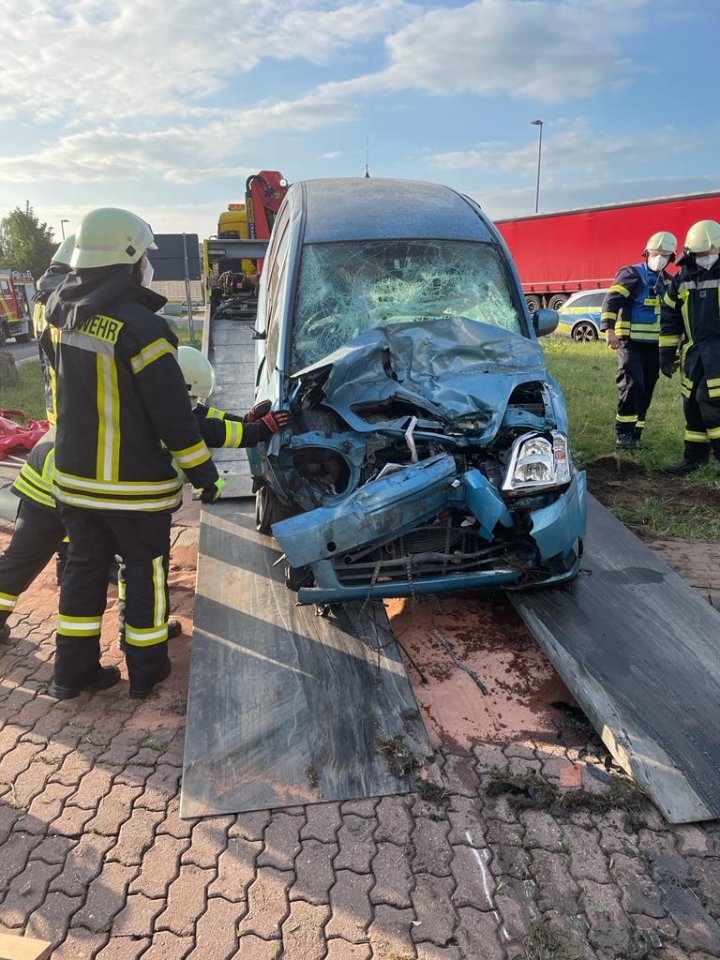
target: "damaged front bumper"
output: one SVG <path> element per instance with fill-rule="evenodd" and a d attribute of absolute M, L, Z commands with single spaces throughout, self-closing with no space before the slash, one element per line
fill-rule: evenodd
<path fill-rule="evenodd" d="M 338 504 L 318 508 L 274 524 L 272 530 L 290 567 L 313 586 L 299 586 L 299 601 L 305 603 L 324 603 L 355 599 L 399 597 L 465 588 L 502 587 L 517 589 L 565 582 L 577 574 L 585 528 L 585 473 L 577 472 L 562 491 L 524 499 L 505 498 L 478 468 L 459 472 L 452 456 L 443 454 L 391 471 L 364 486 Z"/>

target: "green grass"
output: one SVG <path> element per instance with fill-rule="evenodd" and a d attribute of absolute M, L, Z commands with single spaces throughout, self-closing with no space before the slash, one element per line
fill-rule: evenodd
<path fill-rule="evenodd" d="M 42 376 L 39 363 L 25 363 L 17 367 L 19 377 L 18 382 L 12 385 L 0 384 L 0 408 L 15 408 L 23 410 L 27 416 L 36 419 L 45 419 L 46 414 Z"/>

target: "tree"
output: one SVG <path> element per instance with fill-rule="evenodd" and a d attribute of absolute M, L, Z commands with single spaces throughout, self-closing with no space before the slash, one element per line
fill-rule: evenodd
<path fill-rule="evenodd" d="M 47 269 L 57 246 L 52 231 L 45 222 L 41 223 L 30 205 L 26 204 L 25 212 L 18 207 L 0 221 L 0 267 L 21 271 L 29 271 L 35 279 L 39 278 Z"/>

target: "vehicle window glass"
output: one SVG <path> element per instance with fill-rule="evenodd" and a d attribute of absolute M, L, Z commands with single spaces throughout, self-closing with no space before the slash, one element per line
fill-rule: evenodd
<path fill-rule="evenodd" d="M 452 316 L 460 316 L 526 336 L 520 312 L 511 294 L 504 264 L 496 248 L 487 243 L 433 240 L 373 240 L 308 245 L 303 248 L 291 344 L 291 371 L 298 370 L 321 359 L 367 330 L 391 324 L 420 322 Z"/>
<path fill-rule="evenodd" d="M 290 235 L 289 224 L 289 219 L 285 219 L 284 229 L 281 224 L 282 235 L 280 237 L 276 255 L 271 268 L 271 272 L 268 284 L 268 325 L 267 350 L 268 368 L 271 370 L 275 368 L 279 343 L 280 323 L 286 296 L 286 287 L 285 280 L 287 268 Z"/>
<path fill-rule="evenodd" d="M 569 306 L 576 307 L 586 307 L 590 305 L 591 295 L 585 294 L 586 295 L 579 296 L 575 299 L 572 302 Z"/>
<path fill-rule="evenodd" d="M 5 280 L 0 280 L 0 290 L 5 294 L 10 294 L 10 289 L 9 282 Z"/>
<path fill-rule="evenodd" d="M 601 307 L 604 300 L 604 293 L 595 293 L 590 296 L 587 301 L 587 307 Z"/>

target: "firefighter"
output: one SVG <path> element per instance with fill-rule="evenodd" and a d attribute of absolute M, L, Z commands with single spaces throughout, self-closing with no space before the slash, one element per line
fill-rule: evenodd
<path fill-rule="evenodd" d="M 52 475 L 54 455 L 55 430 L 53 426 L 36 444 L 11 487 L 11 491 L 20 498 L 15 526 L 8 549 L 0 556 L 0 640 L 9 640 L 10 632 L 7 621 L 14 609 L 20 594 L 26 590 L 59 549 L 65 535 L 59 512 L 52 490 Z"/>
<path fill-rule="evenodd" d="M 720 462 L 720 299 L 720 224 L 711 220 L 703 220 L 696 223 L 689 229 L 680 261 L 681 270 L 673 279 L 663 299 L 661 320 L 660 363 L 663 375 L 671 378 L 679 365 L 681 377 L 680 383 L 685 419 L 684 454 L 682 462 L 665 468 L 664 473 L 679 476 L 689 474 L 709 461 L 710 450 Z"/>
<path fill-rule="evenodd" d="M 126 656 L 132 697 L 146 697 L 172 670 L 167 650 L 168 622 L 167 582 L 171 513 L 181 503 L 183 482 L 172 465 L 175 459 L 206 502 L 217 500 L 224 486 L 198 429 L 177 358 L 177 339 L 156 311 L 167 301 L 141 284 L 149 266 L 146 251 L 156 249 L 150 227 L 139 216 L 117 208 L 99 208 L 87 214 L 78 226 L 71 262 L 73 272 L 46 303 L 46 320 L 60 331 L 57 341 L 57 427 L 53 489 L 70 542 L 61 591 L 53 681 L 48 692 L 60 700 L 75 697 L 83 690 L 102 690 L 119 680 L 118 668 L 100 665 L 100 631 L 106 600 L 109 566 L 116 552 L 124 558 L 126 583 L 125 622 Z"/>
<path fill-rule="evenodd" d="M 53 256 L 49 267 L 38 282 L 34 299 L 35 303 L 33 318 L 34 331 L 37 340 L 43 378 L 47 419 L 53 425 L 56 421 L 55 380 L 55 356 L 54 339 L 57 335 L 57 330 L 47 325 L 45 317 L 45 305 L 51 293 L 60 286 L 71 271 L 70 261 L 75 242 L 74 235 L 70 235 L 60 245 Z"/>
<path fill-rule="evenodd" d="M 209 447 L 216 448 L 250 447 L 267 440 L 275 433 L 289 425 L 291 416 L 285 411 L 270 412 L 270 401 L 266 401 L 250 410 L 245 417 L 236 416 L 214 407 L 208 406 L 202 402 L 210 397 L 215 387 L 215 372 L 209 360 L 196 348 L 181 345 L 178 350 L 178 359 L 201 435 Z M 124 565 L 118 556 L 120 565 L 119 596 L 120 620 L 120 647 L 125 649 L 124 632 L 125 600 Z"/>
<path fill-rule="evenodd" d="M 203 438 L 209 447 L 252 447 L 268 439 L 279 430 L 286 428 L 290 422 L 290 415 L 285 411 L 271 412 L 269 400 L 252 408 L 244 417 L 233 415 L 204 403 L 211 395 L 215 386 L 215 372 L 209 360 L 197 349 L 187 346 L 180 346 L 178 352 L 178 361 L 184 376 L 191 403 Z"/>
<path fill-rule="evenodd" d="M 617 352 L 618 364 L 616 379 L 619 394 L 616 417 L 616 445 L 619 449 L 632 450 L 639 446 L 647 415 L 659 374 L 658 346 L 660 321 L 660 303 L 671 278 L 664 268 L 675 259 L 677 241 L 672 233 L 661 231 L 652 235 L 647 242 L 641 262 L 620 269 L 603 302 L 601 318 L 601 330 L 605 333 L 607 346 Z"/>

